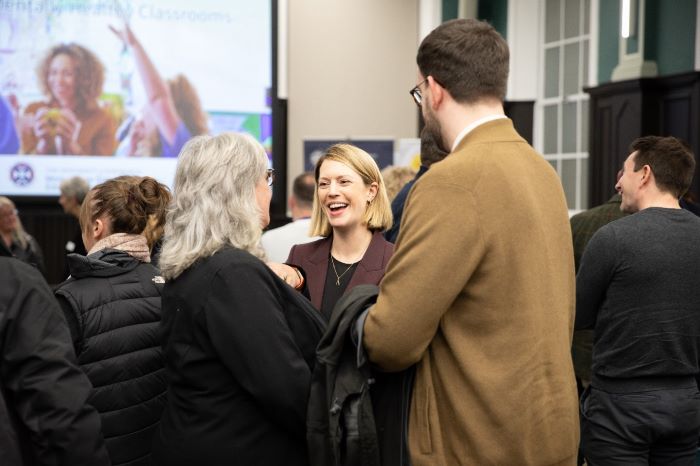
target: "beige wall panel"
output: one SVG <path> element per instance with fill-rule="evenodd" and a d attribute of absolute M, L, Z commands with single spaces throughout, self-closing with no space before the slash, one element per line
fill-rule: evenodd
<path fill-rule="evenodd" d="M 288 173 L 290 181 L 303 170 L 303 139 L 308 138 L 361 137 L 417 137 L 417 108 L 408 94 L 409 89 L 416 84 L 416 69 L 415 60 L 418 38 L 418 0 L 288 0 Z"/>

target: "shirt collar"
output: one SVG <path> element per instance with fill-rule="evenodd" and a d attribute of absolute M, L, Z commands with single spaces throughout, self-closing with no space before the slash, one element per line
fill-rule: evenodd
<path fill-rule="evenodd" d="M 477 127 L 485 123 L 499 119 L 503 119 L 507 118 L 505 115 L 500 114 L 496 115 L 489 115 L 481 118 L 473 122 L 469 125 L 464 128 L 457 136 L 452 146 L 451 152 L 453 152 L 462 140 L 473 130 Z"/>

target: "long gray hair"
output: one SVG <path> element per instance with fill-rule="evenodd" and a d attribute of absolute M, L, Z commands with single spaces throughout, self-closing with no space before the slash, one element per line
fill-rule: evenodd
<path fill-rule="evenodd" d="M 267 157 L 261 144 L 246 134 L 224 133 L 216 136 L 198 136 L 189 141 L 183 148 L 180 154 L 175 178 L 173 207 L 167 216 L 164 241 L 159 263 L 162 274 L 166 279 L 174 279 L 200 258 L 207 257 L 228 245 L 247 251 L 259 258 L 264 259 L 264 253 L 259 243 L 262 231 L 260 224 L 261 213 L 256 201 L 255 186 L 267 170 Z"/>
<path fill-rule="evenodd" d="M 30 237 L 25 231 L 20 220 L 19 216 L 17 214 L 16 219 L 15 227 L 12 233 L 13 242 L 14 240 L 20 245 L 22 249 L 26 249 L 30 243 Z M 4 196 L 0 196 L 0 207 L 5 206 L 11 207 L 11 209 L 16 210 L 15 204 L 8 198 Z"/>

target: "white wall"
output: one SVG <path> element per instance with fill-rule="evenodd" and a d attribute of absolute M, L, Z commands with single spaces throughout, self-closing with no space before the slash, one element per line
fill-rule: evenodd
<path fill-rule="evenodd" d="M 509 0 L 508 7 L 507 37 L 510 50 L 510 71 L 508 85 L 507 100 L 520 101 L 537 99 L 537 93 L 538 79 L 540 74 L 538 57 L 540 46 L 539 40 L 540 4 L 539 0 Z"/>
<path fill-rule="evenodd" d="M 418 44 L 418 0 L 290 0 L 287 5 L 288 49 L 287 91 L 288 95 L 288 172 L 289 180 L 303 171 L 303 138 L 384 137 L 400 138 L 417 136 L 417 109 L 408 92 L 416 83 L 415 57 Z"/>

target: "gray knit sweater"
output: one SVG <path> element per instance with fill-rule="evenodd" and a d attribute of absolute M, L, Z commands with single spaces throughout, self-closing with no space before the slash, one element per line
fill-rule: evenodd
<path fill-rule="evenodd" d="M 699 371 L 700 347 L 700 218 L 685 210 L 661 208 L 647 208 L 635 214 L 612 222 L 598 230 L 589 243 L 583 255 L 577 279 L 576 329 L 594 328 L 593 375 L 620 379 L 658 377 L 696 376 Z"/>

